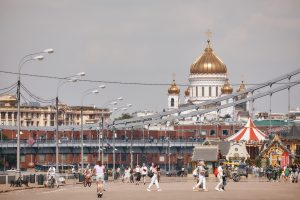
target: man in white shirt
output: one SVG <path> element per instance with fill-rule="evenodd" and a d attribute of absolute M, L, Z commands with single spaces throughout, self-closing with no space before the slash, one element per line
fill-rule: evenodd
<path fill-rule="evenodd" d="M 144 162 L 143 165 L 141 169 L 141 175 L 143 180 L 144 186 L 146 182 L 146 177 L 148 173 L 148 169 L 146 165 L 145 164 Z"/>
<path fill-rule="evenodd" d="M 223 183 L 223 178 L 222 180 L 223 172 L 223 163 L 220 163 L 219 167 L 218 168 L 218 173 L 217 177 L 219 181 L 219 182 L 215 188 L 215 190 L 220 191 L 225 191 L 222 189 Z"/>
<path fill-rule="evenodd" d="M 206 171 L 204 167 L 205 167 L 205 165 L 204 161 L 200 161 L 199 163 L 198 170 L 197 170 L 199 175 L 198 179 L 199 179 L 198 183 L 193 187 L 193 191 L 196 191 L 198 187 L 202 184 L 203 186 L 203 191 L 207 192 L 208 190 L 206 188 L 206 182 L 205 173 Z"/>

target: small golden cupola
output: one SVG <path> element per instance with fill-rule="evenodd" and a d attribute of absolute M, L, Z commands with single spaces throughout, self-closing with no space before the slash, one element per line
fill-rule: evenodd
<path fill-rule="evenodd" d="M 173 79 L 173 82 L 168 90 L 169 95 L 170 94 L 174 94 L 178 95 L 180 92 L 180 90 L 177 86 L 175 82 L 175 79 Z"/>
<path fill-rule="evenodd" d="M 240 85 L 238 90 L 236 91 L 239 92 L 244 91 L 246 88 L 243 80 L 242 83 Z"/>
<path fill-rule="evenodd" d="M 228 78 L 221 89 L 222 94 L 232 94 L 233 90 L 233 89 L 230 84 L 228 80 Z"/>
<path fill-rule="evenodd" d="M 190 87 L 188 87 L 185 91 L 185 95 L 186 97 L 190 96 Z"/>

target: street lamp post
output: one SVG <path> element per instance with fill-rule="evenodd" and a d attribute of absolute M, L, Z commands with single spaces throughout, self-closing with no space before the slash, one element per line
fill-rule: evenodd
<path fill-rule="evenodd" d="M 115 163 L 116 165 L 115 161 L 116 163 L 115 156 L 115 149 L 116 151 L 115 146 L 116 131 L 116 130 L 114 126 L 113 127 L 113 180 L 115 180 Z"/>
<path fill-rule="evenodd" d="M 84 164 L 83 161 L 83 153 L 84 155 L 83 148 L 83 106 L 84 98 L 89 95 L 92 94 L 97 94 L 100 92 L 97 89 L 93 88 L 94 89 L 89 89 L 83 92 L 83 94 L 81 100 L 81 107 L 80 111 L 81 117 L 81 172 L 83 173 Z M 104 89 L 105 87 L 105 85 L 101 85 L 97 88 Z"/>
<path fill-rule="evenodd" d="M 85 74 L 84 72 L 80 72 L 75 75 L 70 76 L 66 77 L 61 81 L 57 84 L 56 97 L 56 105 L 55 120 L 56 130 L 55 128 L 56 135 L 55 133 L 56 149 L 56 169 L 58 173 L 59 171 L 59 129 L 58 116 L 59 108 L 58 110 L 59 99 L 58 94 L 59 96 L 59 90 L 64 84 L 69 83 L 73 83 L 78 81 L 77 77 L 81 76 L 85 76 Z"/>
<path fill-rule="evenodd" d="M 20 170 L 20 126 L 21 128 L 20 119 L 20 95 L 21 78 L 20 80 L 21 74 L 21 70 L 25 63 L 35 60 L 43 60 L 44 57 L 41 55 L 37 55 L 39 54 L 48 53 L 50 54 L 54 52 L 54 50 L 52 49 L 45 49 L 44 51 L 38 52 L 33 53 L 25 55 L 19 62 L 18 71 L 17 93 L 17 171 L 19 174 Z M 33 56 L 35 57 L 32 57 Z"/>

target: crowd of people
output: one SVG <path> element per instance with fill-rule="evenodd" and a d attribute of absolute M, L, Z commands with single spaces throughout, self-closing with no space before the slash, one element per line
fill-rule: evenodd
<path fill-rule="evenodd" d="M 116 169 L 114 176 L 115 179 L 120 179 L 124 183 L 134 183 L 135 185 L 146 184 L 149 178 L 150 182 L 146 190 L 150 192 L 154 189 L 151 188 L 155 185 L 157 191 L 162 191 L 159 184 L 161 175 L 160 166 L 154 163 L 148 168 L 144 162 L 141 167 L 139 164 L 132 168 L 130 166 L 126 167 L 121 166 Z M 270 166 L 266 168 L 262 168 L 255 166 L 247 166 L 247 170 L 252 170 L 253 177 L 267 177 L 267 180 L 274 181 L 290 182 L 297 183 L 300 170 L 300 167 L 296 165 L 286 166 L 282 169 L 278 166 L 274 167 Z M 85 178 L 91 181 L 95 179 L 97 186 L 97 196 L 101 198 L 105 189 L 105 180 L 107 180 L 107 170 L 105 166 L 101 161 L 98 161 L 96 165 L 92 168 L 88 164 L 83 173 Z M 208 175 L 208 169 L 206 166 L 204 161 L 199 161 L 196 167 L 193 171 L 193 175 L 196 181 L 195 185 L 192 187 L 193 191 L 201 191 L 207 192 L 208 190 L 206 186 L 206 178 Z M 214 174 L 217 178 L 218 182 L 214 189 L 220 192 L 224 192 L 227 183 L 226 179 L 230 178 L 230 166 L 226 165 L 222 161 L 215 169 Z M 55 176 L 55 167 L 50 167 L 47 174 L 48 179 L 55 178 L 55 184 L 57 185 L 57 180 Z M 73 174 L 76 169 L 72 169 Z"/>

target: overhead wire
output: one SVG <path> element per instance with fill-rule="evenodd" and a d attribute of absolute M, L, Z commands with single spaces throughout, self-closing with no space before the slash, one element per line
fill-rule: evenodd
<path fill-rule="evenodd" d="M 78 82 L 100 83 L 113 84 L 130 85 L 149 86 L 168 86 L 171 84 L 169 83 L 151 83 L 133 82 L 114 81 L 99 80 L 83 79 L 79 79 Z M 22 73 L 19 75 L 26 76 L 41 78 L 44 78 L 60 80 L 68 80 L 68 78 L 64 77 L 53 76 L 45 75 L 41 75 L 26 73 Z M 16 72 L 6 71 L 0 70 L 0 73 L 3 73 L 17 75 L 19 74 Z M 245 82 L 242 84 L 250 86 L 261 85 L 263 84 L 261 83 L 245 83 Z M 189 84 L 176 84 L 179 86 L 189 86 Z M 232 86 L 237 86 L 241 84 L 242 83 L 233 83 Z M 281 85 L 284 84 L 290 84 L 288 83 L 282 82 L 284 83 L 273 83 Z M 289 83 L 298 83 L 292 81 Z"/>

